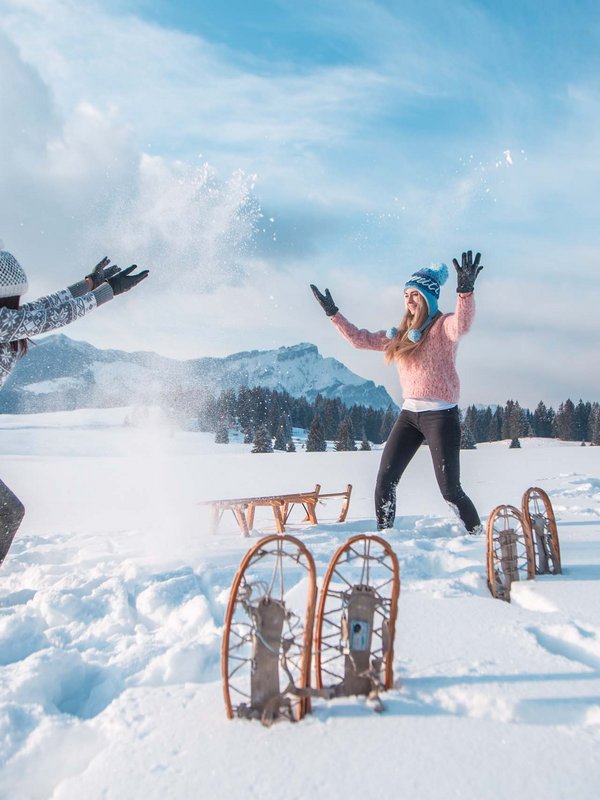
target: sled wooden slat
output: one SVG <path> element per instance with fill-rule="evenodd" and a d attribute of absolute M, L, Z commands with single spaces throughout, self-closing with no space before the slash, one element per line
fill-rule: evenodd
<path fill-rule="evenodd" d="M 304 520 L 314 524 L 318 523 L 316 512 L 317 503 L 329 498 L 342 497 L 343 501 L 338 522 L 344 522 L 348 512 L 351 497 L 352 485 L 348 483 L 346 491 L 326 493 L 322 494 L 320 485 L 316 483 L 314 491 L 290 493 L 278 495 L 249 497 L 202 501 L 199 505 L 211 506 L 211 529 L 213 533 L 217 532 L 220 521 L 225 511 L 232 511 L 242 535 L 249 536 L 254 524 L 255 511 L 257 507 L 272 507 L 277 532 L 281 534 L 285 533 L 285 527 L 291 511 L 295 505 L 303 505 L 306 515 Z"/>

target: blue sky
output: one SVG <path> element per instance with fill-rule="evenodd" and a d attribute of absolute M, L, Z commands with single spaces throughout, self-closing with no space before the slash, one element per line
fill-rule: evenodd
<path fill-rule="evenodd" d="M 485 266 L 477 290 L 478 318 L 459 355 L 464 402 L 502 402 L 513 396 L 523 403 L 600 398 L 597 305 L 600 299 L 597 189 L 600 163 L 600 7 L 597 2 L 335 2 L 201 2 L 0 0 L 0 97 L 8 122 L 0 136 L 0 235 L 28 269 L 33 294 L 51 290 L 70 279 L 72 270 L 107 253 L 116 260 L 145 262 L 153 272 L 143 292 L 83 321 L 69 332 L 103 346 L 153 350 L 186 358 L 311 341 L 361 374 L 385 384 L 398 400 L 397 378 L 377 354 L 353 351 L 330 327 L 306 288 L 310 281 L 329 287 L 343 312 L 361 327 L 387 328 L 402 315 L 402 283 L 418 266 L 459 256 L 463 248 L 481 249 Z M 442 293 L 441 308 L 453 310 L 453 275 Z"/>

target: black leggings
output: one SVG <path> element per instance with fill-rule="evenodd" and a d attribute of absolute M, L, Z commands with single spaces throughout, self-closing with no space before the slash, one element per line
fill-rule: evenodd
<path fill-rule="evenodd" d="M 396 487 L 403 473 L 424 440 L 429 445 L 436 477 L 442 495 L 446 501 L 454 507 L 469 532 L 473 532 L 480 524 L 480 519 L 473 504 L 460 485 L 460 468 L 459 459 L 461 431 L 458 408 L 454 407 L 447 410 L 418 412 L 402 410 L 389 436 L 383 451 L 375 491 L 375 503 L 378 529 L 382 530 L 393 527 L 396 508 Z"/>
<path fill-rule="evenodd" d="M 14 537 L 22 521 L 25 511 L 23 504 L 9 488 L 0 480 L 0 566 L 10 548 Z"/>

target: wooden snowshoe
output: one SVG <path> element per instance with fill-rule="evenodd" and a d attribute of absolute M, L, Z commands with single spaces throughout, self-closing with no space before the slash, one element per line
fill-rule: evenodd
<path fill-rule="evenodd" d="M 280 717 L 298 721 L 310 710 L 310 683 L 311 649 L 316 599 L 316 576 L 313 558 L 305 546 L 296 538 L 285 535 L 271 535 L 261 539 L 244 557 L 234 578 L 225 619 L 222 647 L 222 672 L 224 696 L 227 716 L 261 720 L 267 726 Z"/>
<path fill-rule="evenodd" d="M 522 513 L 524 527 L 532 542 L 535 559 L 535 574 L 561 574 L 561 555 L 556 521 L 551 502 L 545 491 L 537 487 L 531 487 L 524 493 L 522 501 Z"/>
<path fill-rule="evenodd" d="M 534 578 L 535 568 L 533 548 L 531 539 L 524 529 L 522 516 L 518 509 L 510 505 L 500 505 L 492 511 L 487 524 L 487 572 L 488 586 L 493 597 L 510 602 L 510 593 L 512 582 Z"/>
<path fill-rule="evenodd" d="M 382 710 L 379 692 L 393 687 L 393 648 L 400 584 L 398 560 L 387 541 L 375 536 L 358 535 L 351 538 L 336 551 L 328 567 L 324 580 L 317 613 L 315 643 L 316 686 L 320 689 L 328 687 L 334 696 L 368 695 L 376 710 Z"/>

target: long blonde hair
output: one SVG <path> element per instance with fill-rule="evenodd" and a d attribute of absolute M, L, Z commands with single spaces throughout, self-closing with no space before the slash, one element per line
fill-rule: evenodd
<path fill-rule="evenodd" d="M 384 356 L 387 363 L 400 359 L 411 357 L 417 352 L 426 338 L 431 328 L 433 323 L 442 314 L 438 311 L 434 316 L 430 323 L 416 342 L 411 341 L 408 337 L 408 331 L 418 329 L 425 323 L 429 313 L 428 305 L 422 295 L 418 292 L 418 307 L 416 312 L 413 316 L 407 309 L 398 327 L 396 335 L 389 341 L 384 351 Z"/>

